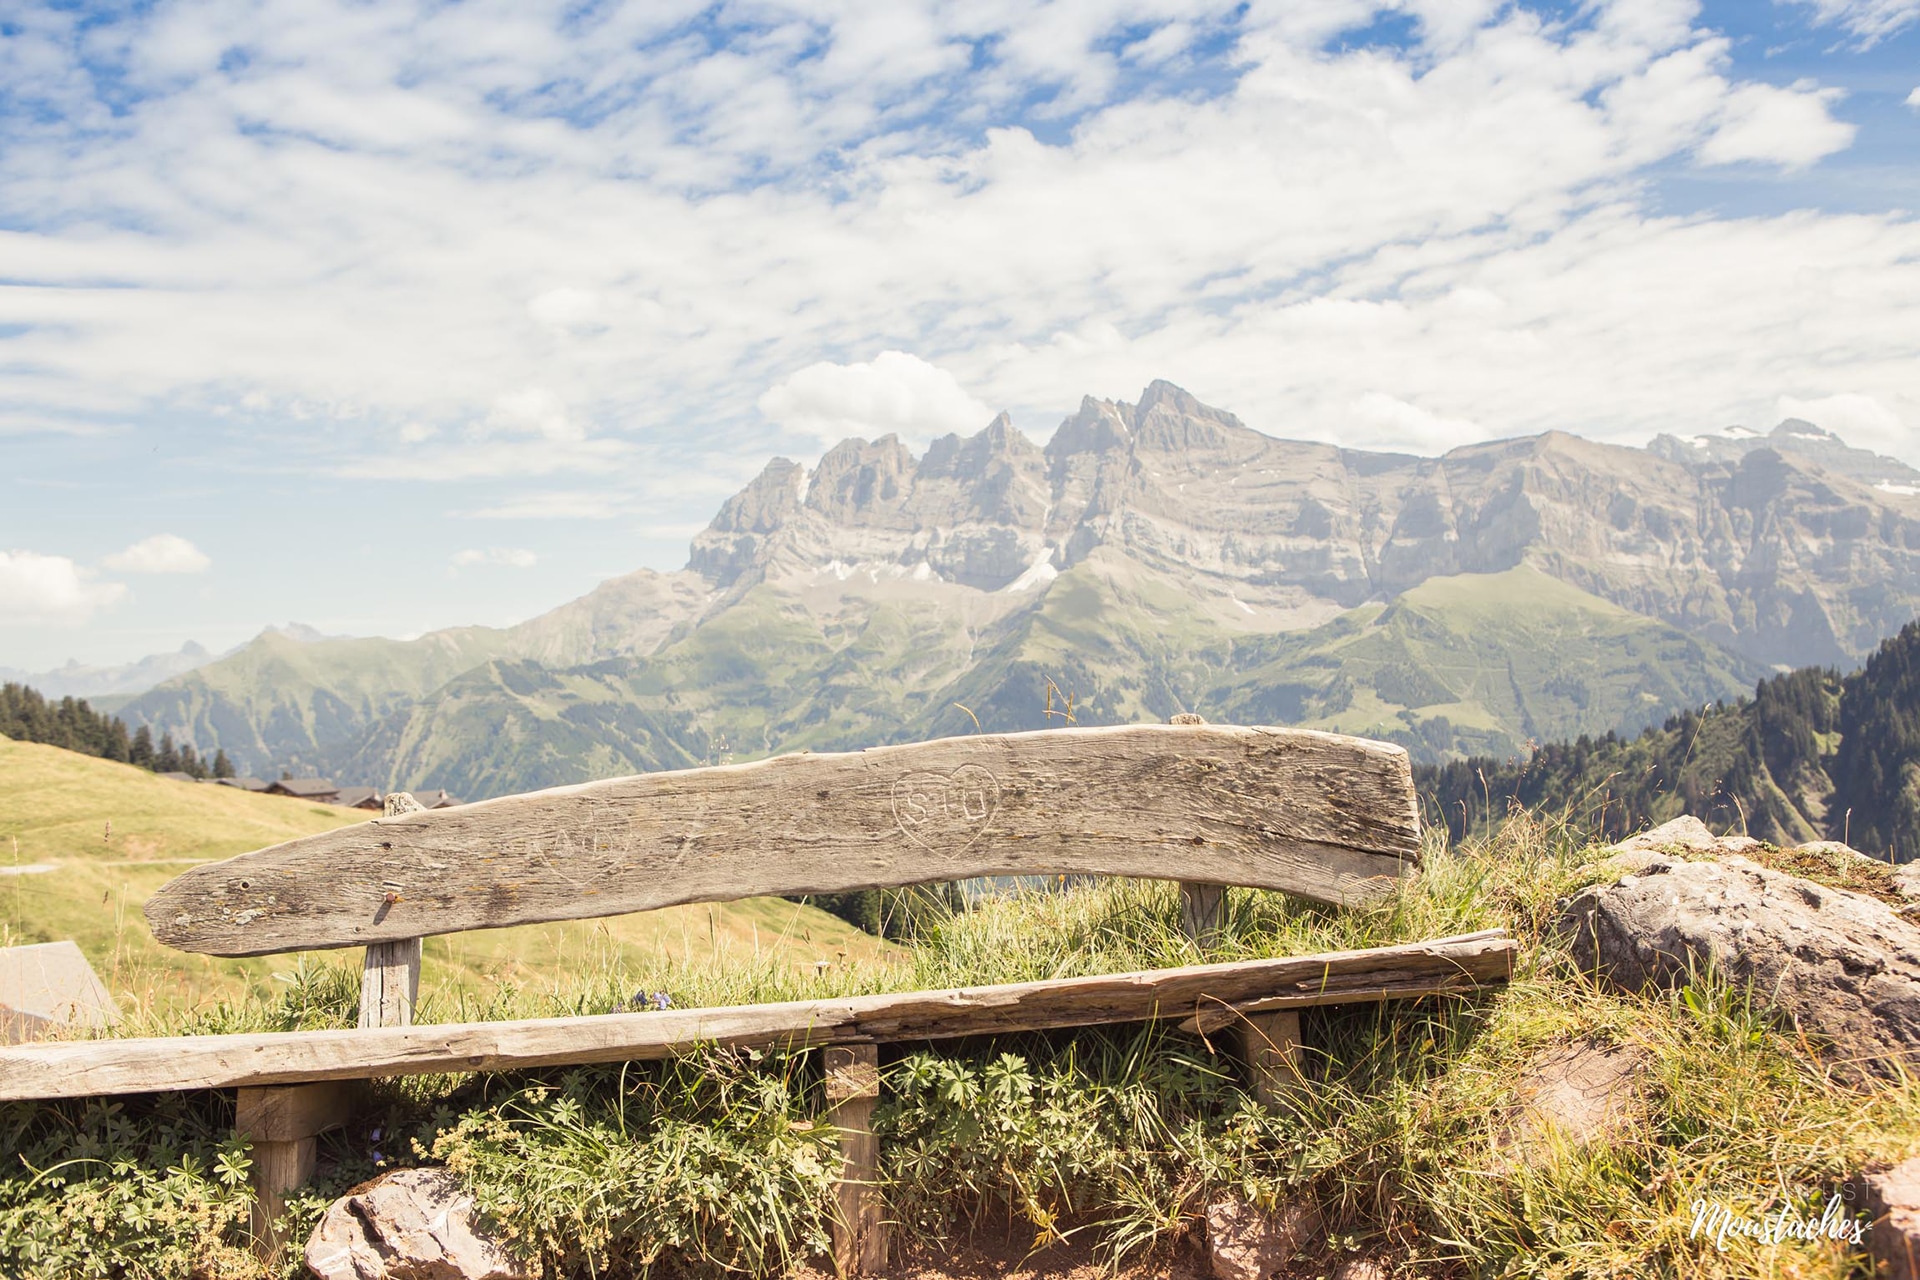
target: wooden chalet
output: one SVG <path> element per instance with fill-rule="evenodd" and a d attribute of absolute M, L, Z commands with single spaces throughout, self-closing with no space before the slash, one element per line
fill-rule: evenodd
<path fill-rule="evenodd" d="M 266 794 L 286 796 L 315 802 L 331 804 L 338 802 L 339 788 L 329 780 L 314 778 L 290 778 L 270 782 L 264 789 Z"/>

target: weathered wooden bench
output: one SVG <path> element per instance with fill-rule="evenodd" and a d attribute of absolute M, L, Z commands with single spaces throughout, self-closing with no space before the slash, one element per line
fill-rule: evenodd
<path fill-rule="evenodd" d="M 231 957 L 357 946 L 366 948 L 358 1030 L 60 1042 L 0 1048 L 0 1099 L 58 1098 L 205 1088 L 238 1088 L 238 1127 L 254 1141 L 257 1239 L 268 1249 L 283 1196 L 313 1173 L 316 1137 L 348 1118 L 354 1082 L 413 1073 L 487 1071 L 668 1057 L 702 1045 L 827 1049 L 827 1095 L 844 1154 L 835 1261 L 847 1273 L 884 1266 L 887 1244 L 877 1198 L 864 1192 L 876 1162 L 870 1126 L 881 1043 L 1170 1018 L 1206 1032 L 1240 1028 L 1258 1094 L 1270 1102 L 1297 1085 L 1300 1007 L 1465 992 L 1509 976 L 1514 945 L 1500 930 L 1367 950 L 968 988 L 731 1007 L 465 1024 L 413 1025 L 423 937 L 763 895 L 821 894 L 995 876 L 1074 874 L 1180 880 L 1185 931 L 1202 950 L 1219 927 L 1226 885 L 1279 890 L 1329 904 L 1359 903 L 1388 890 L 1418 862 L 1419 825 L 1407 754 L 1387 744 L 1309 731 L 1205 725 L 1188 715 L 1171 724 L 968 737 L 617 779 L 426 812 L 397 796 L 384 817 L 196 868 L 164 886 L 145 906 L 156 938 L 184 950 Z"/>

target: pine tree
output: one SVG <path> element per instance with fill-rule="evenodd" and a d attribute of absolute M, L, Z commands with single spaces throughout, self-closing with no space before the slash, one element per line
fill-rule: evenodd
<path fill-rule="evenodd" d="M 223 749 L 217 748 L 212 766 L 212 776 L 216 779 L 225 779 L 234 777 L 235 773 L 230 761 Z"/>
<path fill-rule="evenodd" d="M 164 732 L 157 752 L 154 757 L 153 770 L 158 773 L 180 772 L 181 766 L 181 759 L 170 732 Z"/>
<path fill-rule="evenodd" d="M 134 732 L 130 745 L 128 759 L 131 764 L 150 770 L 154 768 L 154 747 L 150 727 L 142 725 Z"/>

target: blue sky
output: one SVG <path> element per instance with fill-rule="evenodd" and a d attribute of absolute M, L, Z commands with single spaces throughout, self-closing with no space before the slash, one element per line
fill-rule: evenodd
<path fill-rule="evenodd" d="M 1126 399 L 1165 376 L 1271 434 L 1418 451 L 1555 428 L 1625 443 L 1796 414 L 1920 464 L 1920 0 L 1816 0 L 1743 4 L 1136 0 L 574 4 L 209 0 L 94 6 L 0 0 L 0 667 L 120 661 L 196 639 L 219 648 L 289 618 L 335 632 L 393 635 L 528 617 L 630 568 L 678 568 L 692 530 L 776 452 L 809 461 L 843 435 L 970 433 L 1003 408 L 1040 440 L 1083 394 Z"/>

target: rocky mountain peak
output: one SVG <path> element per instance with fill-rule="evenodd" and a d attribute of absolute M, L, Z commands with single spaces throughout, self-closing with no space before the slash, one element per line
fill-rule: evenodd
<path fill-rule="evenodd" d="M 1132 439 L 1132 406 L 1084 396 L 1078 409 L 1061 423 L 1045 447 L 1048 458 L 1056 463 L 1074 454 L 1086 452 L 1099 452 L 1126 447 Z"/>
<path fill-rule="evenodd" d="M 1714 432 L 1685 437 L 1662 433 L 1649 443 L 1647 451 L 1695 470 L 1732 470 L 1754 451 L 1766 451 L 1813 460 L 1828 472 L 1894 492 L 1920 485 L 1920 471 L 1898 460 L 1850 445 L 1837 434 L 1799 418 L 1787 418 L 1765 434 L 1735 424 Z"/>
<path fill-rule="evenodd" d="M 897 524 L 900 510 L 912 483 L 915 460 L 910 450 L 892 433 L 872 442 L 852 438 L 838 443 L 823 456 L 808 482 L 805 506 L 833 521 L 890 525 Z"/>
<path fill-rule="evenodd" d="M 693 538 L 688 568 L 718 583 L 730 583 L 758 563 L 770 537 L 783 527 L 800 510 L 806 471 L 797 462 L 777 456 L 742 490 L 725 501 L 707 529 Z"/>
<path fill-rule="evenodd" d="M 1797 419 L 1766 433 L 1730 429 L 1686 439 L 1666 435 L 1644 450 L 1558 433 L 1472 444 L 1431 459 L 1269 438 L 1167 381 L 1152 382 L 1133 405 L 1086 396 L 1039 450 L 1002 414 L 973 436 L 941 436 L 919 459 L 895 437 L 845 441 L 830 449 L 805 483 L 796 464 L 779 460 L 729 503 L 696 541 L 691 566 L 719 588 L 771 578 L 913 578 L 993 592 L 1073 569 L 1100 551 L 1185 582 L 1233 623 L 1286 630 L 1368 601 L 1386 601 L 1436 576 L 1503 573 L 1524 565 L 1763 663 L 1840 663 L 1857 656 L 1920 609 L 1920 473 Z M 1856 589 L 1863 576 L 1898 586 L 1870 599 Z"/>

